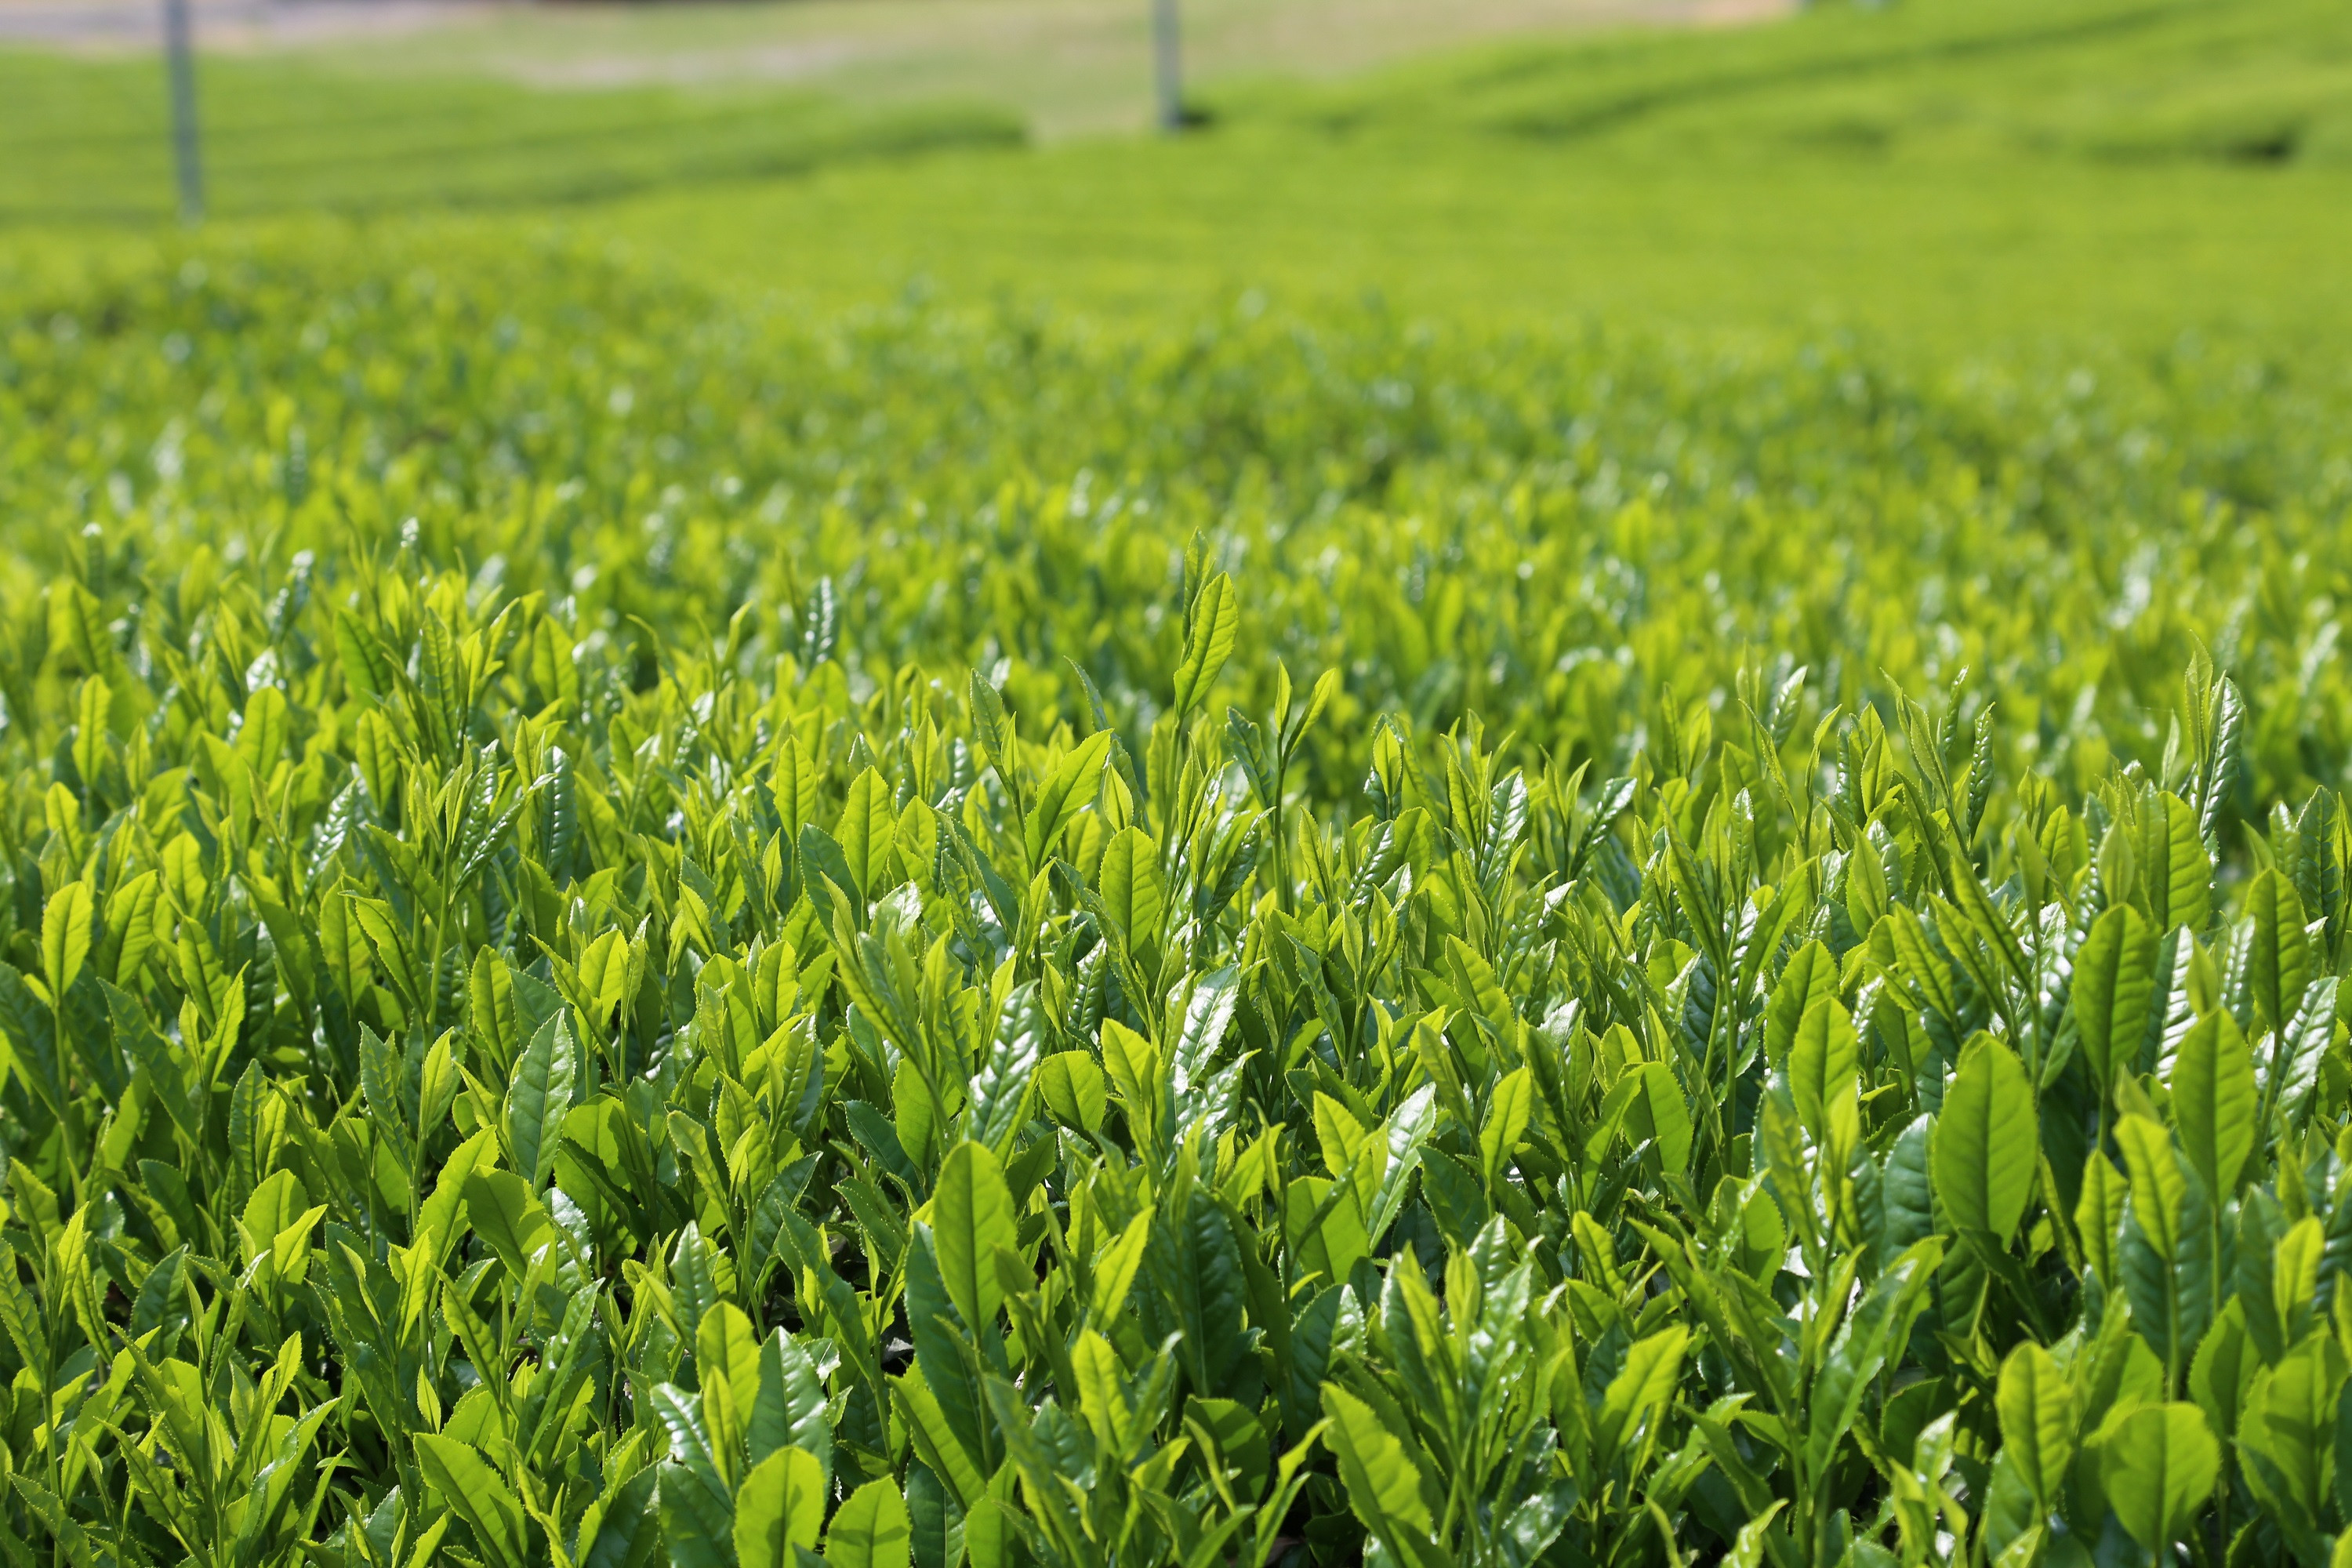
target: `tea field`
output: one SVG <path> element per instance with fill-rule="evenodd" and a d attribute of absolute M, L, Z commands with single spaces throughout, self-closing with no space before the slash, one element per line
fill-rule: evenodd
<path fill-rule="evenodd" d="M 1195 291 L 1150 313 L 1055 308 L 963 286 L 1033 242 L 974 243 L 962 284 L 815 306 L 646 251 L 861 188 L 911 199 L 1008 158 L 1007 188 L 1086 167 L 1176 168 L 1191 150 L 954 154 L 768 187 L 667 195 L 566 214 L 227 224 L 194 235 L 12 230 L 0 253 L 0 1555 L 12 1564 L 530 1568 L 1381 1563 L 1404 1566 L 2352 1563 L 2352 682 L 2340 645 L 2352 571 L 2352 392 L 2333 317 L 2292 336 L 2130 302 L 2028 343 L 1959 345 L 1891 279 L 1878 329 L 1715 331 L 1682 322 L 1230 290 L 1180 247 L 1152 263 Z M 1278 100 L 1291 128 L 1213 132 L 1192 176 L 1286 145 L 1311 170 L 1363 102 L 1410 104 L 1415 75 Z M 2164 156 L 2250 205 L 2331 188 L 2325 168 L 2249 170 L 2185 142 Z M 1508 129 L 1470 125 L 1423 150 L 1472 170 Z M 2279 261 L 2221 246 L 2211 266 L 2255 298 Z M 1700 63 L 1791 44 L 1685 39 Z M 1038 250 L 1041 292 L 1084 267 Z"/>

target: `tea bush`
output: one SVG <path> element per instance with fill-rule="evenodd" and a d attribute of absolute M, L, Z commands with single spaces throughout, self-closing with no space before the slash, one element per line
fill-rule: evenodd
<path fill-rule="evenodd" d="M 1916 375 L 1868 344 L 1735 347 L 1600 331 L 1516 335 L 1242 310 L 1182 336 L 908 308 L 828 324 L 748 318 L 573 253 L 405 252 L 369 240 L 209 251 L 61 291 L 5 322 L 0 866 L 5 1552 L 16 1563 L 635 1564 L 2032 1563 L 2344 1561 L 2352 1219 L 2342 662 L 2345 399 L 2326 382 L 2222 351 Z"/>

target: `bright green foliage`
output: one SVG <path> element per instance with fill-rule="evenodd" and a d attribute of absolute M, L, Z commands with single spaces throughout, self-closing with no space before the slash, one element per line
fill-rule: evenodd
<path fill-rule="evenodd" d="M 699 91 L 645 87 L 534 91 L 481 76 L 343 68 L 297 59 L 208 54 L 200 62 L 198 103 L 211 212 L 233 216 L 326 208 L 351 213 L 568 202 L 646 187 L 793 174 L 840 162 L 956 148 L 1018 147 L 1024 132 L 1010 112 L 960 106 L 855 107 L 804 91 L 756 87 Z M 0 135 L 26 152 L 0 167 L 0 222 L 151 219 L 169 213 L 173 193 L 167 100 L 152 57 L 85 59 L 0 48 Z"/>
<path fill-rule="evenodd" d="M 942 676 L 988 669 L 1013 712 L 1088 721 L 1097 697 L 1124 722 L 1184 697 L 1181 630 L 1169 610 L 1190 540 L 1209 532 L 1240 587 L 1211 713 L 1238 701 L 1253 784 L 1354 795 L 1383 711 L 1440 731 L 1466 715 L 1601 777 L 1628 771 L 1621 742 L 1641 731 L 1663 764 L 1704 753 L 1746 703 L 1776 731 L 1815 716 L 1797 692 L 1846 705 L 1948 687 L 1963 668 L 1994 710 L 1986 742 L 1932 781 L 1962 797 L 2031 768 L 2074 799 L 2125 760 L 2165 778 L 2181 672 L 2201 647 L 2232 674 L 2243 700 L 2231 805 L 2247 820 L 2340 776 L 2352 753 L 2352 689 L 2334 654 L 2348 469 L 2330 444 L 2352 395 L 2232 357 L 2095 361 L 2069 377 L 1913 379 L 1850 347 L 1749 353 L 1581 331 L 1494 335 L 1360 316 L 1215 321 L 1192 336 L 1116 338 L 1018 317 L 977 320 L 921 310 L 810 324 L 761 322 L 568 251 L 383 250 L 373 242 L 209 251 L 28 304 L 7 320 L 0 503 L 16 603 L 68 572 L 117 602 L 156 569 L 148 614 L 215 593 L 233 539 L 277 595 L 299 551 L 359 537 L 385 557 L 412 517 L 425 557 L 572 607 L 567 635 L 648 679 L 662 643 L 718 641 L 747 605 L 741 657 L 829 653 L 877 682 L 908 658 Z M 2141 813 L 2126 864 L 2157 921 L 2201 921 L 2203 824 Z M 1279 668 L 1342 674 L 1323 720 L 1279 750 L 1263 726 Z M 567 697 L 570 643 L 536 633 L 510 662 Z M 26 611 L 12 621 L 22 664 L 72 625 Z"/>
<path fill-rule="evenodd" d="M 2352 159 L 2352 20 L 2326 0 L 1915 0 L 1898 6 L 1813 5 L 1784 26 L 1728 28 L 1696 44 L 1660 30 L 1598 39 L 1572 37 L 1500 43 L 1480 52 L 1419 61 L 1305 94 L 1275 87 L 1240 95 L 1240 105 L 1356 134 L 1445 128 L 1555 144 L 1596 141 L 1670 144 L 1685 156 L 1761 142 L 1778 153 L 1981 155 L 2017 151 L 2115 162 L 2203 159 L 2262 165 Z"/>
<path fill-rule="evenodd" d="M 804 336 L 693 330 L 607 271 L 553 268 L 554 301 L 499 295 L 499 270 L 331 289 L 292 264 L 145 281 L 12 329 L 9 502 L 31 519 L 1 590 L 0 1002 L 7 1558 L 25 1563 L 638 1564 L 1774 1563 L 2330 1562 L 2352 1510 L 2340 1394 L 2352 1360 L 2352 1040 L 2339 1014 L 2352 843 L 2336 795 L 2351 694 L 2331 656 L 2340 478 L 2296 441 L 2249 452 L 2226 408 L 2148 393 L 2146 461 L 2081 435 L 2114 407 L 1990 405 L 1874 383 L 1860 362 L 1696 365 L 1602 340 L 1531 347 L 1354 326 L 1124 348 L 910 315 Z"/>

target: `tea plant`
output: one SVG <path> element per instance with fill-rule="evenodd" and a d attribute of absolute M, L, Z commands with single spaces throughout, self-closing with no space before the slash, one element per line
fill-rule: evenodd
<path fill-rule="evenodd" d="M 8 1164 L 0 1267 L 0 1553 L 15 1563 L 957 1565 L 2341 1563 L 2348 1554 L 2352 1112 L 2337 510 L 2324 437 L 2185 382 L 2033 404 L 1874 384 L 1854 361 L 1706 366 L 1599 340 L 1565 355 L 1364 326 L 1128 348 L 908 313 L 803 339 L 703 322 L 587 267 L 500 324 L 497 265 L 320 292 L 268 258 L 241 273 L 135 279 L 11 329 L 8 574 L 0 586 L 0 1152 Z M 1689 416 L 1676 478 L 1624 493 L 1662 409 Z M 1124 479 L 1034 477 L 1125 452 Z M 1583 395 L 1593 425 L 1565 432 L 1542 410 Z M 797 390 L 743 389 L 776 352 Z"/>
<path fill-rule="evenodd" d="M 301 553 L 387 552 L 412 518 L 425 555 L 512 595 L 542 593 L 599 654 L 611 643 L 649 680 L 666 638 L 709 638 L 751 605 L 750 647 L 827 641 L 862 688 L 912 660 L 940 675 L 982 668 L 1023 713 L 1085 721 L 1096 695 L 1143 725 L 1166 703 L 1182 638 L 1172 604 L 1196 532 L 1247 591 L 1223 700 L 1267 708 L 1276 663 L 1345 676 L 1292 776 L 1328 805 L 1363 775 L 1372 720 L 1391 711 L 1434 733 L 1475 713 L 1497 735 L 1619 773 L 1669 690 L 1720 711 L 1749 663 L 1848 707 L 1945 686 L 1964 668 L 1996 702 L 1995 760 L 2004 773 L 2043 773 L 2071 798 L 2126 761 L 2158 767 L 2181 671 L 2200 649 L 2233 674 L 2247 701 L 2240 816 L 2341 782 L 2352 756 L 2352 688 L 2337 658 L 2352 477 L 2336 436 L 2352 412 L 2341 370 L 2238 344 L 1920 368 L 1883 346 L 1833 341 L 1784 349 L 1593 328 L 1503 332 L 1354 312 L 1233 311 L 1177 333 L 920 306 L 810 321 L 762 318 L 569 247 L 369 234 L 212 246 L 31 297 L 0 324 L 0 584 L 25 604 L 62 574 L 127 606 L 158 570 L 201 599 L 248 564 L 273 595 Z"/>
<path fill-rule="evenodd" d="M 2336 1409 L 2346 1365 L 2339 1130 L 2352 1093 L 2338 1004 L 2348 839 L 2328 793 L 2242 837 L 2228 813 L 2244 718 L 2230 684 L 2193 669 L 2163 768 L 2122 770 L 2080 801 L 1991 776 L 1990 707 L 1822 711 L 1793 676 L 1710 721 L 1671 710 L 1627 776 L 1505 763 L 1474 721 L 1436 737 L 1379 722 L 1360 808 L 1319 812 L 1286 781 L 1340 679 L 1213 712 L 1240 616 L 1233 580 L 1192 567 L 1172 689 L 1150 731 L 1024 721 L 983 678 L 950 684 L 909 668 L 858 697 L 820 640 L 753 658 L 750 615 L 641 672 L 582 652 L 562 616 L 426 569 L 413 547 L 324 586 L 149 597 L 135 626 L 70 578 L 52 584 L 37 686 L 10 702 L 54 774 L 12 832 L 0 1014 L 9 1043 L 9 1552 L 78 1561 L 467 1563 L 1266 1563 L 1287 1553 L 1413 1563 L 1880 1562 L 2327 1557 L 2342 1521 Z M 2252 874 L 2216 888 L 2225 835 Z"/>

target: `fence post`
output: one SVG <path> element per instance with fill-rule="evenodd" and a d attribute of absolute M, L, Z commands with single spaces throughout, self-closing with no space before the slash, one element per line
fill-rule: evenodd
<path fill-rule="evenodd" d="M 170 94 L 174 162 L 180 213 L 184 222 L 194 223 L 203 218 L 205 204 L 194 97 L 190 0 L 163 0 L 166 62 Z"/>
<path fill-rule="evenodd" d="M 1178 0 L 1153 0 L 1154 59 L 1160 127 L 1163 132 L 1175 132 L 1183 129 L 1185 119 L 1181 92 Z"/>

